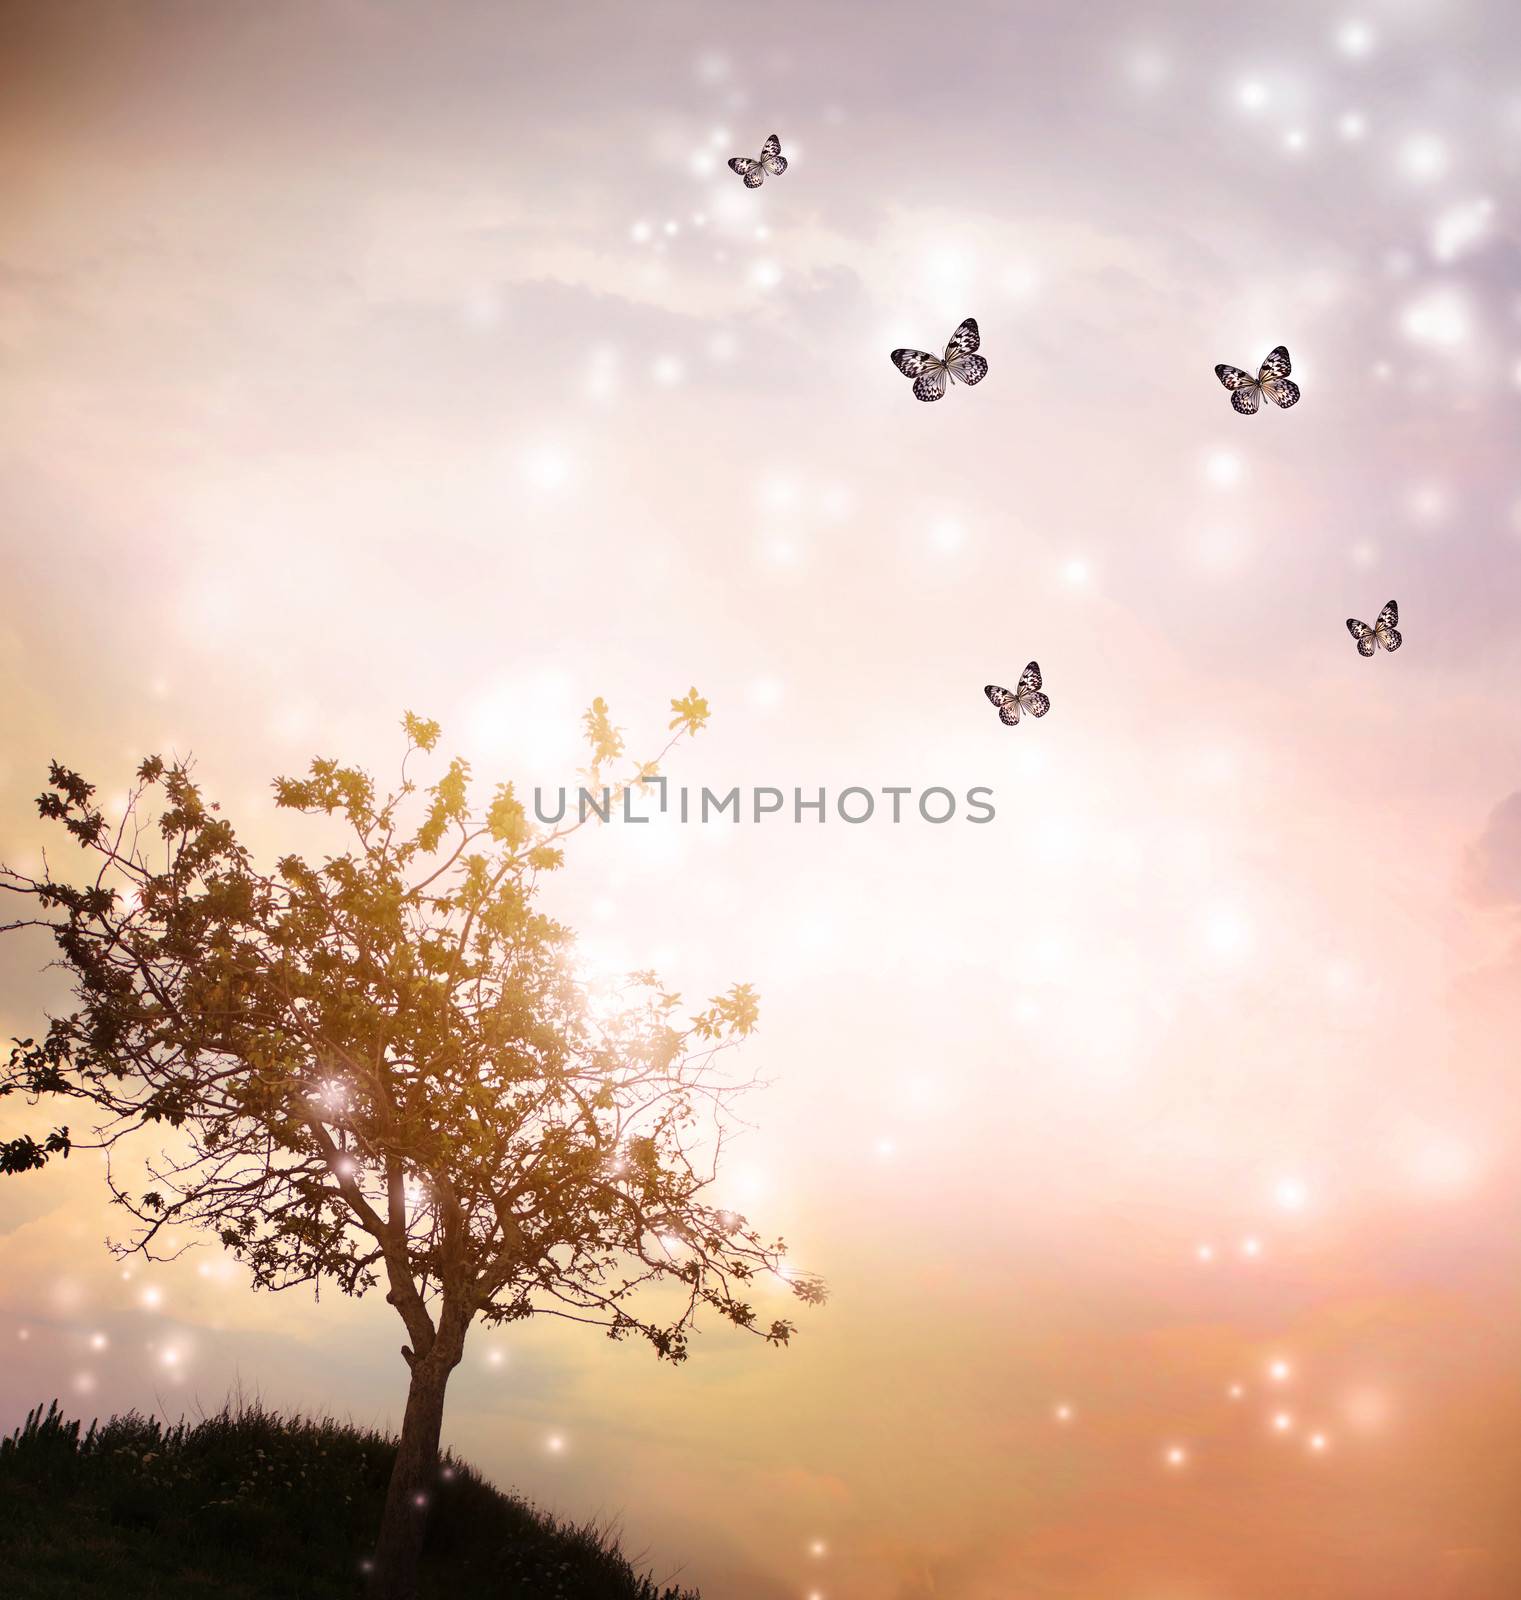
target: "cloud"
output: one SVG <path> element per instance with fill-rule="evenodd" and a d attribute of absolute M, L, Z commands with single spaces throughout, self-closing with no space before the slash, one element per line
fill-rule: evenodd
<path fill-rule="evenodd" d="M 1481 834 L 1466 852 L 1463 873 L 1463 887 L 1471 899 L 1482 905 L 1521 906 L 1521 789 L 1504 798 L 1492 811 Z"/>

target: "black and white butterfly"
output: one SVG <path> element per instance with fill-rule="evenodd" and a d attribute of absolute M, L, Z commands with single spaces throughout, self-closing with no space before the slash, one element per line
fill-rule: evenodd
<path fill-rule="evenodd" d="M 742 178 L 746 186 L 752 188 L 759 188 L 767 175 L 777 178 L 787 170 L 788 162 L 781 154 L 780 138 L 774 132 L 765 139 L 758 160 L 742 157 L 731 158 L 728 163 L 729 167 Z"/>
<path fill-rule="evenodd" d="M 1397 603 L 1391 599 L 1380 612 L 1376 623 L 1371 627 L 1365 622 L 1350 617 L 1345 624 L 1357 645 L 1358 652 L 1364 657 L 1373 657 L 1380 646 L 1389 653 L 1398 650 L 1402 643 L 1402 636 L 1397 627 L 1399 616 Z"/>
<path fill-rule="evenodd" d="M 959 381 L 970 386 L 980 382 L 988 373 L 988 362 L 978 354 L 980 335 L 976 319 L 968 317 L 955 331 L 940 358 L 926 352 L 909 349 L 896 349 L 891 354 L 891 360 L 903 374 L 913 380 L 913 393 L 917 399 L 927 402 L 939 400 L 945 394 L 948 381 Z"/>
<path fill-rule="evenodd" d="M 1260 395 L 1265 394 L 1275 405 L 1286 409 L 1296 404 L 1302 395 L 1298 385 L 1288 380 L 1292 369 L 1287 347 L 1278 346 L 1264 359 L 1256 378 L 1239 368 L 1219 363 L 1215 368 L 1216 375 L 1227 390 L 1231 391 L 1231 402 L 1236 411 L 1246 415 L 1254 414 L 1259 410 Z"/>
<path fill-rule="evenodd" d="M 997 708 L 1001 721 L 1008 726 L 1018 725 L 1021 712 L 1036 718 L 1042 717 L 1050 710 L 1050 699 L 1041 691 L 1042 677 L 1038 662 L 1030 661 L 1020 676 L 1016 689 L 1011 690 L 995 685 L 986 685 L 984 691 L 991 703 Z"/>

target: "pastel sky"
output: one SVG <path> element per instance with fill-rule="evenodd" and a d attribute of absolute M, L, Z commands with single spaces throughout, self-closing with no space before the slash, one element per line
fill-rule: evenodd
<path fill-rule="evenodd" d="M 718 1600 L 1497 1600 L 1521 1594 L 1521 1267 L 1517 1041 L 1521 1017 L 1521 44 L 1507 0 L 1274 0 L 1274 4 L 583 3 L 9 0 L 0 81 L 0 858 L 33 866 L 44 841 L 32 802 L 56 756 L 118 796 L 143 753 L 194 752 L 205 783 L 261 853 L 322 846 L 267 787 L 320 752 L 389 768 L 405 707 L 434 717 L 482 775 L 555 786 L 578 764 L 578 713 L 603 694 L 639 753 L 662 741 L 668 698 L 697 684 L 715 715 L 670 771 L 689 786 L 992 788 L 995 822 L 665 824 L 584 833 L 551 899 L 608 969 L 653 965 L 694 1000 L 750 980 L 765 1006 L 745 1061 L 764 1079 L 721 1190 L 833 1287 L 787 1353 L 709 1332 L 679 1370 L 577 1328 L 477 1335 L 452 1388 L 447 1441 L 496 1479 L 567 1515 L 619 1517 L 628 1549 Z M 164 1269 L 115 1262 L 95 1156 L 0 1186 L 0 1427 L 55 1393 L 75 1412 L 216 1406 L 236 1384 L 277 1405 L 394 1421 L 403 1399 L 399 1325 L 384 1303 L 259 1296 L 211 1249 Z M 990 376 L 925 407 L 887 360 L 893 346 L 939 347 L 965 315 L 979 318 Z M 0 940 L 0 1029 L 27 1034 L 62 993 L 41 944 Z M 1211 372 L 1283 344 L 1291 349 L 1301 405 L 1239 418 Z M 1042 665 L 1052 713 L 1005 730 L 980 692 Z M 1405 648 L 1362 661 L 1344 626 L 1398 598 Z M 752 193 L 723 164 L 777 131 L 792 167 Z"/>

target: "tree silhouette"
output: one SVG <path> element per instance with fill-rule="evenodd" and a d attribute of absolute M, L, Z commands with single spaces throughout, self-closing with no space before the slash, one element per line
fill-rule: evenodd
<path fill-rule="evenodd" d="M 123 818 L 111 826 L 83 777 L 55 763 L 38 807 L 77 841 L 92 868 L 83 882 L 0 869 L 0 886 L 34 903 L 4 930 L 49 929 L 73 982 L 74 1010 L 51 1017 L 44 1037 L 16 1041 L 0 1079 L 0 1093 L 83 1101 L 93 1126 L 87 1140 L 62 1127 L 0 1142 L 0 1172 L 31 1171 L 77 1147 L 105 1148 L 111 1195 L 134 1219 L 116 1250 L 162 1260 L 180 1252 L 183 1227 L 209 1228 L 269 1291 L 330 1279 L 355 1296 L 380 1283 L 406 1329 L 409 1386 L 400 1443 L 371 1566 L 371 1592 L 390 1600 L 413 1596 L 448 1382 L 471 1327 L 548 1314 L 600 1325 L 611 1338 L 643 1337 L 664 1360 L 683 1361 L 692 1322 L 703 1307 L 779 1346 L 795 1331 L 790 1320 L 763 1320 L 747 1297 L 759 1275 L 776 1275 L 805 1304 L 823 1301 L 819 1280 L 783 1269 L 784 1246 L 704 1198 L 721 1161 L 730 1099 L 748 1085 L 723 1072 L 722 1052 L 756 1026 L 757 997 L 741 984 L 692 1014 L 647 971 L 601 987 L 578 967 L 572 933 L 534 907 L 541 874 L 563 865 L 562 839 L 581 824 L 535 829 L 509 783 L 473 806 L 469 766 L 458 758 L 426 789 L 408 776 L 409 764 L 436 751 L 440 727 L 408 713 L 400 778 L 382 798 L 366 772 L 325 759 L 273 786 L 278 806 L 338 823 L 345 846 L 315 863 L 291 853 L 263 872 L 182 761 L 144 760 Z M 585 716 L 593 787 L 623 758 L 623 740 L 599 699 Z M 708 708 L 696 691 L 673 703 L 668 745 L 626 781 L 643 785 L 676 741 L 704 726 Z M 157 1135 L 140 1189 L 113 1172 L 108 1154 L 125 1138 L 151 1128 Z"/>

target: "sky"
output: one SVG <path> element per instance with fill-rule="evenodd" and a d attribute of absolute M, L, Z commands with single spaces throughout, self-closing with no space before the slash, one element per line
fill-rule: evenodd
<path fill-rule="evenodd" d="M 764 1079 L 715 1196 L 785 1238 L 833 1292 L 783 1353 L 709 1329 L 678 1370 L 574 1327 L 477 1332 L 452 1386 L 445 1441 L 496 1480 L 567 1516 L 618 1518 L 628 1550 L 718 1600 L 1501 1600 L 1521 1592 L 1517 1037 L 1521 1014 L 1521 286 L 1514 196 L 1521 167 L 1521 43 L 1505 0 L 1281 0 L 1275 4 L 489 4 L 482 0 L 270 0 L 261 4 L 8 2 L 0 67 L 0 859 L 35 868 L 45 839 L 32 805 L 54 757 L 86 772 L 115 805 L 144 753 L 187 754 L 261 858 L 322 843 L 272 804 L 269 781 L 323 753 L 391 771 L 406 708 L 435 718 L 483 778 L 573 783 L 582 709 L 604 695 L 637 754 L 663 743 L 668 699 L 698 686 L 714 720 L 668 767 L 692 789 L 991 788 L 993 822 L 728 820 L 585 830 L 548 897 L 608 971 L 650 966 L 695 1000 L 748 980 L 763 1003 L 743 1064 Z M 212 1247 L 167 1268 L 117 1261 L 95 1156 L 0 1185 L 0 1428 L 55 1393 L 76 1413 L 214 1408 L 232 1391 L 381 1424 L 402 1411 L 401 1328 L 382 1301 L 257 1295 Z M 922 406 L 887 357 L 897 345 L 938 350 L 964 316 L 979 319 L 988 378 Z M 0 940 L 0 1031 L 31 1034 L 64 993 L 42 944 Z M 1278 343 L 1291 350 L 1301 403 L 1238 417 L 1211 369 L 1255 366 Z M 1050 715 L 1004 728 L 981 692 L 1041 664 Z M 1403 650 L 1362 660 L 1345 628 L 1398 599 Z M 777 132 L 790 169 L 751 192 L 724 165 Z"/>

